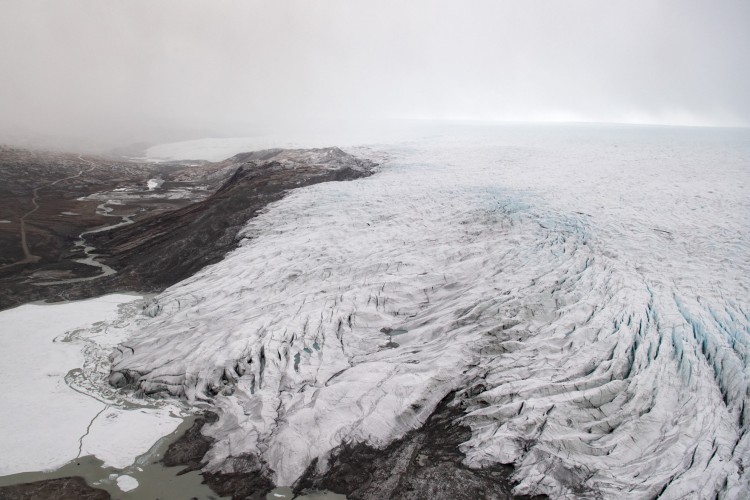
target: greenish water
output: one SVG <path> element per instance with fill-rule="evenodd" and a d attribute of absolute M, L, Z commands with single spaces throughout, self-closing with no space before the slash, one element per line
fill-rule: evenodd
<path fill-rule="evenodd" d="M 106 490 L 116 500 L 154 499 L 163 500 L 184 500 L 188 499 L 207 500 L 217 500 L 228 497 L 220 497 L 202 482 L 202 477 L 198 470 L 179 475 L 184 466 L 166 467 L 160 462 L 169 445 L 173 442 L 192 426 L 195 417 L 190 416 L 184 419 L 175 431 L 156 442 L 149 451 L 138 457 L 133 465 L 122 469 L 104 466 L 102 461 L 93 456 L 87 456 L 76 459 L 53 471 L 41 472 L 28 472 L 4 476 L 0 476 L 0 487 L 30 482 L 74 476 L 82 476 L 89 485 Z M 281 487 L 273 490 L 266 495 L 267 500 L 280 500 L 296 498 L 315 500 L 346 500 L 344 495 L 326 492 L 318 492 L 295 497 L 290 487 Z M 127 492 L 122 491 L 116 482 L 120 476 L 128 476 L 138 481 L 138 487 Z"/>
<path fill-rule="evenodd" d="M 182 500 L 193 498 L 208 500 L 221 498 L 210 490 L 207 485 L 203 484 L 201 475 L 196 471 L 178 475 L 184 467 L 165 467 L 159 462 L 169 445 L 186 431 L 192 424 L 195 417 L 189 417 L 184 419 L 175 431 L 156 442 L 149 451 L 137 458 L 134 464 L 123 469 L 105 467 L 102 461 L 92 456 L 86 456 L 72 461 L 60 468 L 50 472 L 29 472 L 0 477 L 0 487 L 14 484 L 73 476 L 82 476 L 89 485 L 103 489 L 109 492 L 113 499 L 141 499 Z M 128 492 L 124 492 L 117 486 L 117 477 L 127 475 L 138 481 L 138 487 Z"/>
<path fill-rule="evenodd" d="M 281 487 L 273 490 L 266 495 L 266 500 L 302 499 L 313 500 L 346 500 L 346 496 L 344 495 L 323 491 L 311 493 L 304 495 L 300 495 L 295 497 L 290 487 Z"/>

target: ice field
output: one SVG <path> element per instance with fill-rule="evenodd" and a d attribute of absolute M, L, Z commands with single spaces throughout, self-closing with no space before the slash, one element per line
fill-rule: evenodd
<path fill-rule="evenodd" d="M 467 464 L 478 467 L 497 462 L 515 464 L 516 493 L 546 493 L 555 497 L 702 498 L 742 498 L 750 489 L 750 134 L 747 130 L 600 126 L 466 127 L 428 133 L 404 142 L 348 149 L 382 163 L 374 176 L 356 181 L 321 184 L 294 191 L 247 224 L 240 247 L 226 258 L 160 294 L 130 327 L 131 338 L 114 351 L 112 382 L 151 396 L 187 398 L 192 403 L 208 402 L 220 410 L 220 420 L 207 430 L 218 442 L 209 453 L 209 468 L 232 472 L 230 456 L 255 455 L 279 485 L 291 485 L 315 457 L 325 469 L 325 456 L 342 442 L 365 441 L 381 447 L 421 424 L 443 397 L 456 390 L 473 437 L 462 445 Z"/>

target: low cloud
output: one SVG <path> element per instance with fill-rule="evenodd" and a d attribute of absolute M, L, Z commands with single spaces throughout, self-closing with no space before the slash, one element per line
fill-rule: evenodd
<path fill-rule="evenodd" d="M 33 139 L 111 145 L 215 135 L 236 135 L 338 127 L 358 127 L 392 118 L 629 122 L 732 126 L 750 124 L 750 2 L 727 0 L 721 6 L 697 0 L 605 2 L 576 0 L 563 2 L 332 1 L 194 1 L 128 2 L 8 0 L 0 4 L 0 140 Z"/>

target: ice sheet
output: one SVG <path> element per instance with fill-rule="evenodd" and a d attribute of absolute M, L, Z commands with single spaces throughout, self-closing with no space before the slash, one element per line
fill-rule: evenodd
<path fill-rule="evenodd" d="M 355 182 L 321 184 L 296 191 L 248 224 L 245 243 L 228 257 L 161 294 L 116 353 L 113 383 L 130 383 L 146 394 L 165 394 L 215 404 L 222 417 L 208 432 L 219 441 L 208 454 L 211 469 L 232 471 L 231 457 L 247 453 L 263 459 L 280 485 L 291 484 L 315 457 L 322 459 L 342 441 L 365 441 L 380 447 L 422 423 L 443 396 L 456 389 L 465 402 L 473 437 L 462 446 L 471 467 L 500 462 L 516 465 L 517 493 L 546 493 L 557 497 L 614 496 L 677 498 L 740 498 L 749 486 L 750 367 L 749 238 L 750 135 L 744 130 L 601 127 L 541 128 L 480 127 L 446 132 L 423 140 L 379 148 L 377 153 L 391 158 L 376 176 Z M 407 331 L 397 336 L 382 333 L 389 328 Z"/>

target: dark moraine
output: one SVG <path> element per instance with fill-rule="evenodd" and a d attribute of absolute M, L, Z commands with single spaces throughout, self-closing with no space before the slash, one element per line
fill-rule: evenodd
<path fill-rule="evenodd" d="M 15 485 L 0 487 L 0 498 L 7 500 L 36 500 L 45 499 L 68 500 L 108 500 L 111 498 L 108 492 L 102 489 L 92 487 L 87 484 L 83 478 L 79 477 L 69 477 L 67 478 L 53 479 Z"/>
<path fill-rule="evenodd" d="M 316 474 L 316 463 L 311 464 L 295 486 L 294 493 L 317 490 L 326 490 L 344 494 L 350 499 L 373 500 L 397 499 L 412 500 L 426 499 L 465 500 L 488 499 L 498 500 L 513 499 L 541 499 L 547 497 L 539 496 L 533 497 L 512 495 L 512 467 L 500 465 L 482 469 L 472 469 L 463 465 L 464 454 L 459 450 L 459 445 L 471 438 L 471 429 L 458 422 L 464 412 L 454 392 L 443 399 L 422 428 L 410 432 L 401 439 L 380 450 L 364 444 L 344 445 L 334 452 L 329 463 L 329 469 L 322 475 Z"/>
<path fill-rule="evenodd" d="M 257 463 L 257 459 L 253 457 L 235 457 L 234 465 L 236 472 L 227 474 L 203 472 L 204 483 L 220 496 L 241 499 L 259 500 L 265 498 L 267 493 L 274 489 L 274 485 L 267 475 L 261 471 L 262 467 Z M 215 441 L 201 432 L 204 425 L 214 423 L 219 417 L 213 412 L 207 412 L 195 420 L 191 428 L 182 436 L 170 445 L 166 452 L 162 461 L 167 466 L 184 466 L 182 473 L 201 469 L 205 464 L 203 457 Z"/>
<path fill-rule="evenodd" d="M 201 431 L 204 425 L 218 421 L 218 416 L 212 412 L 207 412 L 196 418 L 191 427 L 181 436 L 177 440 L 170 444 L 165 453 L 162 462 L 166 467 L 184 466 L 185 468 L 180 474 L 195 470 L 199 470 L 204 466 L 203 457 L 209 450 L 214 441 L 212 438 L 204 435 Z"/>
<path fill-rule="evenodd" d="M 324 182 L 352 180 L 372 173 L 370 164 L 340 152 L 337 156 L 342 162 L 340 166 L 298 164 L 291 168 L 276 160 L 266 162 L 248 161 L 241 163 L 226 182 L 212 195 L 205 200 L 174 211 L 156 215 L 110 232 L 97 233 L 90 240 L 104 262 L 119 271 L 112 279 L 120 288 L 153 291 L 159 291 L 190 276 L 207 265 L 217 262 L 238 244 L 236 236 L 249 219 L 270 203 L 279 200 L 291 189 Z"/>
<path fill-rule="evenodd" d="M 43 231 L 54 245 L 31 247 L 40 262 L 7 267 L 0 277 L 0 309 L 37 299 L 79 299 L 117 291 L 157 292 L 188 277 L 205 266 L 218 261 L 238 244 L 238 232 L 269 203 L 279 200 L 292 189 L 322 182 L 351 180 L 372 174 L 375 164 L 347 154 L 336 148 L 315 150 L 272 150 L 238 155 L 223 162 L 189 167 L 163 166 L 157 173 L 149 167 L 120 168 L 122 182 L 143 182 L 153 175 L 166 179 L 165 185 L 210 185 L 211 194 L 198 201 L 174 205 L 167 201 L 139 207 L 134 223 L 89 235 L 85 241 L 96 248 L 97 259 L 118 271 L 113 275 L 91 281 L 36 286 L 34 273 L 64 270 L 76 277 L 83 277 L 70 263 L 81 254 L 65 253 L 63 243 L 73 243 L 55 234 L 56 218 L 51 216 L 27 221 L 38 234 Z M 511 467 L 500 466 L 476 470 L 463 466 L 459 445 L 470 438 L 470 429 L 459 422 L 463 413 L 458 396 L 447 395 L 421 429 L 415 430 L 380 451 L 364 444 L 345 445 L 334 451 L 327 472 L 318 475 L 313 463 L 294 487 L 296 493 L 327 490 L 356 499 L 443 499 L 512 499 Z M 204 480 L 216 493 L 238 499 L 261 499 L 274 488 L 271 471 L 253 457 L 233 457 L 233 474 L 203 472 Z M 217 417 L 208 412 L 166 451 L 163 462 L 167 466 L 184 466 L 186 471 L 200 470 L 205 464 L 204 456 L 214 442 L 201 431 Z M 2 498 L 78 498 L 108 498 L 108 493 L 88 487 L 81 478 L 66 478 L 9 487 L 0 492 Z M 111 186 L 76 177 L 76 185 L 64 181 L 66 196 L 55 198 L 51 192 L 40 198 L 41 207 L 55 199 L 54 211 L 71 210 L 92 212 L 93 207 L 74 199 Z M 90 215 L 79 219 L 79 225 L 66 230 L 71 234 L 108 223 Z M 68 176 L 85 166 L 101 176 L 92 159 L 82 166 L 68 156 Z M 24 213 L 23 198 L 19 193 L 17 213 Z M 388 331 L 389 338 L 399 333 Z M 10 233 L 6 243 L 13 244 Z M 51 172 L 45 182 L 55 177 Z"/>
<path fill-rule="evenodd" d="M 40 206 L 26 221 L 30 250 L 36 259 L 24 263 L 19 241 L 19 224 L 4 224 L 0 236 L 0 248 L 6 260 L 0 263 L 0 309 L 38 300 L 56 301 L 88 298 L 114 292 L 158 292 L 190 276 L 205 266 L 219 261 L 240 242 L 237 236 L 248 220 L 269 204 L 284 197 L 290 190 L 322 182 L 351 180 L 371 175 L 376 164 L 355 157 L 335 148 L 304 150 L 271 150 L 241 154 L 215 164 L 151 166 L 5 148 L 0 148 L 0 176 L 5 180 L 3 210 L 14 220 L 29 212 L 35 202 Z M 83 201 L 78 198 L 116 189 L 123 185 L 144 185 L 148 179 L 157 176 L 166 180 L 164 190 L 171 186 L 186 187 L 207 186 L 212 194 L 199 201 L 171 200 L 165 190 L 165 198 L 117 206 L 124 213 L 135 213 L 131 224 L 88 235 L 85 242 L 94 247 L 97 260 L 115 269 L 116 274 L 89 281 L 69 282 L 64 280 L 92 276 L 92 268 L 75 263 L 83 255 L 74 248 L 76 234 L 116 222 L 95 214 L 98 201 Z M 69 499 L 109 499 L 107 491 L 89 487 L 80 476 L 0 487 L 0 498 Z M 243 457 L 235 457 L 235 474 L 204 474 L 205 482 L 220 495 L 238 498 L 262 498 L 274 487 L 266 475 L 255 472 L 259 464 L 249 463 L 243 469 Z M 216 416 L 209 413 L 202 418 L 179 440 L 170 447 L 164 458 L 165 466 L 184 465 L 187 471 L 200 469 L 203 465 L 202 458 L 213 442 L 199 431 Z M 64 211 L 80 213 L 78 218 L 62 217 Z M 55 273 L 62 276 L 58 283 L 47 284 Z"/>
<path fill-rule="evenodd" d="M 482 469 L 472 469 L 463 465 L 464 454 L 459 450 L 459 445 L 471 437 L 470 429 L 459 422 L 464 413 L 456 393 L 451 393 L 443 399 L 422 428 L 413 431 L 383 449 L 376 449 L 365 444 L 345 445 L 334 451 L 329 463 L 329 469 L 323 474 L 316 474 L 317 463 L 313 462 L 294 486 L 294 494 L 305 494 L 323 490 L 343 494 L 352 499 L 371 500 L 400 499 L 419 500 L 427 498 L 439 500 L 465 500 L 488 499 L 498 500 L 547 498 L 512 495 L 512 467 L 500 465 Z M 263 499 L 274 487 L 268 470 L 253 457 L 235 457 L 233 466 L 237 472 L 231 474 L 203 473 L 204 481 L 217 494 L 235 499 Z M 217 420 L 216 414 L 208 412 L 194 422 L 193 427 L 169 447 L 163 459 L 164 464 L 170 466 L 183 465 L 186 471 L 200 469 L 204 463 L 203 457 L 213 443 L 212 439 L 202 434 L 201 427 Z"/>
<path fill-rule="evenodd" d="M 38 153 L 0 147 L 0 177 L 4 182 L 2 208 L 14 223 L 0 226 L 0 252 L 6 261 L 0 261 L 0 309 L 38 300 L 56 301 L 87 298 L 114 292 L 158 292 L 190 276 L 205 266 L 219 261 L 238 244 L 237 234 L 248 220 L 270 203 L 279 200 L 290 190 L 322 182 L 351 180 L 373 174 L 375 163 L 353 157 L 337 148 L 303 150 L 270 150 L 240 154 L 219 163 L 147 165 L 101 159 Z M 117 223 L 121 219 L 97 215 L 96 208 L 101 201 L 86 201 L 83 197 L 98 193 L 106 194 L 122 187 L 145 186 L 148 178 L 162 178 L 165 182 L 144 199 L 126 200 L 114 206 L 119 214 L 132 214 L 133 224 L 85 235 L 86 244 L 95 247 L 96 260 L 115 269 L 116 274 L 88 281 L 69 281 L 97 275 L 97 268 L 74 262 L 84 256 L 81 249 L 74 245 L 79 233 Z M 26 220 L 29 248 L 36 261 L 25 262 L 22 258 L 19 219 L 33 208 L 32 200 L 40 206 Z M 201 188 L 211 193 L 192 199 L 175 199 L 169 195 L 177 190 L 195 190 Z"/>

